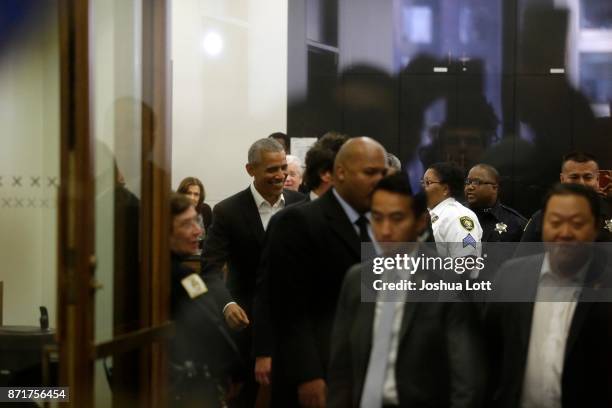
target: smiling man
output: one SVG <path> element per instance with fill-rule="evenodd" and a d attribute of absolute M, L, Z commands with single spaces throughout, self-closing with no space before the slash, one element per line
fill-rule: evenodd
<path fill-rule="evenodd" d="M 213 223 L 204 243 L 202 255 L 202 274 L 205 281 L 215 295 L 228 325 L 233 329 L 242 332 L 235 334 L 245 362 L 252 362 L 251 353 L 252 334 L 249 328 L 253 305 L 256 282 L 256 273 L 261 254 L 265 231 L 272 216 L 287 205 L 303 200 L 303 195 L 283 188 L 287 173 L 286 155 L 282 146 L 272 138 L 264 138 L 253 143 L 248 152 L 248 162 L 245 167 L 247 172 L 253 179 L 252 184 L 242 191 L 218 203 L 213 209 Z M 256 388 L 252 371 L 248 370 L 245 374 L 246 383 L 243 388 L 240 406 L 253 406 Z M 227 281 L 223 280 L 223 266 L 227 264 Z"/>

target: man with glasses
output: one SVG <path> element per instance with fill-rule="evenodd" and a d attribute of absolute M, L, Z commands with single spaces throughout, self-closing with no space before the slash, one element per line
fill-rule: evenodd
<path fill-rule="evenodd" d="M 485 164 L 478 164 L 471 168 L 465 181 L 464 193 L 468 204 L 470 208 L 477 216 L 483 231 L 482 242 L 519 242 L 527 221 L 524 217 L 515 210 L 504 205 L 499 200 L 499 181 L 500 177 L 498 171 L 492 166 Z"/>

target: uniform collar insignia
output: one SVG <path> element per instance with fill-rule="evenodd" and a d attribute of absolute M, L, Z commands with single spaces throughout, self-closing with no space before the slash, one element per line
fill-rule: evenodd
<path fill-rule="evenodd" d="M 501 222 L 495 225 L 495 231 L 499 233 L 500 235 L 505 232 L 507 232 L 507 226 L 505 223 Z"/>

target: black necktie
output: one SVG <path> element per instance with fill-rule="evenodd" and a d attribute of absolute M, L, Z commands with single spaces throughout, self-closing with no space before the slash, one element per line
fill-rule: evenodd
<path fill-rule="evenodd" d="M 360 241 L 363 242 L 371 242 L 371 239 L 368 233 L 368 229 L 367 227 L 369 223 L 368 219 L 365 216 L 361 215 L 355 222 L 355 223 L 359 228 Z"/>

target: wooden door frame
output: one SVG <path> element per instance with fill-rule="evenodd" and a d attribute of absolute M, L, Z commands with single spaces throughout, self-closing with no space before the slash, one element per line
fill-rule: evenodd
<path fill-rule="evenodd" d="M 57 336 L 60 356 L 60 385 L 70 386 L 70 407 L 94 407 L 94 365 L 96 358 L 138 348 L 143 348 L 140 376 L 142 382 L 140 398 L 142 407 L 161 407 L 167 405 L 166 354 L 162 339 L 170 334 L 169 317 L 169 251 L 168 238 L 170 219 L 168 198 L 170 190 L 171 150 L 169 88 L 170 84 L 169 51 L 169 0 L 143 0 L 143 34 L 142 77 L 143 103 L 152 109 L 142 109 L 142 190 L 140 216 L 141 256 L 143 260 L 140 273 L 145 289 L 140 306 L 142 330 L 99 344 L 94 344 L 95 247 L 95 209 L 94 136 L 92 132 L 93 107 L 91 67 L 95 62 L 91 55 L 92 5 L 90 0 L 59 0 L 61 117 L 60 182 L 58 205 L 58 310 Z"/>

